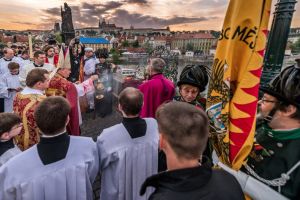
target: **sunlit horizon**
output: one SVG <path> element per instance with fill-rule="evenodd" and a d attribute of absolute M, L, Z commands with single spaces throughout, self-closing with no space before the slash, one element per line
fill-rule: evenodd
<path fill-rule="evenodd" d="M 42 2 L 38 0 L 12 0 L 8 2 L 0 1 L 0 29 L 21 31 L 24 30 L 49 30 L 53 29 L 55 21 L 61 23 L 60 8 L 66 1 L 72 9 L 73 23 L 75 28 L 92 27 L 98 27 L 99 20 L 104 18 L 111 23 L 115 23 L 118 27 L 128 28 L 132 25 L 136 28 L 164 28 L 168 26 L 173 31 L 221 30 L 229 0 L 190 0 L 184 4 L 179 0 L 173 0 L 169 1 L 165 0 L 156 1 L 152 0 L 104 0 L 100 2 L 93 0 L 88 2 L 79 0 L 70 1 L 58 0 L 48 0 Z M 300 27 L 300 3 L 296 4 L 291 27 Z M 272 13 L 274 12 L 276 1 L 273 1 L 272 9 Z M 270 20 L 270 25 L 272 19 L 273 13 Z"/>

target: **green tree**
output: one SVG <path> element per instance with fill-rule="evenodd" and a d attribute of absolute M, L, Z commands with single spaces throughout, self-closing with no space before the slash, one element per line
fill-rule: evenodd
<path fill-rule="evenodd" d="M 188 43 L 186 46 L 186 50 L 189 51 L 194 51 L 194 45 L 192 43 Z"/>
<path fill-rule="evenodd" d="M 62 42 L 62 36 L 60 32 L 56 32 L 58 33 L 55 33 L 55 39 L 60 45 Z"/>
<path fill-rule="evenodd" d="M 118 50 L 114 50 L 112 53 L 112 62 L 115 64 L 120 64 L 120 54 Z"/>
<path fill-rule="evenodd" d="M 126 40 L 122 42 L 122 46 L 125 47 L 129 47 L 129 42 Z"/>
<path fill-rule="evenodd" d="M 6 44 L 2 42 L 0 42 L 0 48 L 2 48 L 6 47 Z"/>
<path fill-rule="evenodd" d="M 300 38 L 298 38 L 298 40 L 294 43 L 291 45 L 291 49 L 293 53 L 298 53 L 299 55 L 300 51 Z"/>
<path fill-rule="evenodd" d="M 139 43 L 138 40 L 136 40 L 132 43 L 132 47 L 137 48 L 139 47 Z"/>
<path fill-rule="evenodd" d="M 215 38 L 219 38 L 220 35 L 220 31 L 213 31 L 212 29 L 211 33 Z"/>
<path fill-rule="evenodd" d="M 194 47 L 192 43 L 188 43 L 186 47 L 186 50 L 189 51 L 193 51 L 194 49 Z"/>
<path fill-rule="evenodd" d="M 150 43 L 147 41 L 146 44 L 145 42 L 143 46 L 148 54 L 152 53 L 153 49 Z"/>
<path fill-rule="evenodd" d="M 113 54 L 117 52 L 118 51 L 114 48 L 111 48 L 110 50 L 110 54 Z"/>

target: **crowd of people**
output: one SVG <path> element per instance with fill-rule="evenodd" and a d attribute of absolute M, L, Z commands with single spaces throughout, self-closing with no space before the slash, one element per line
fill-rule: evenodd
<path fill-rule="evenodd" d="M 98 172 L 101 177 L 100 200 L 173 199 L 245 199 L 243 184 L 239 184 L 238 178 L 221 169 L 213 167 L 214 154 L 209 141 L 209 121 L 205 112 L 205 96 L 201 94 L 206 90 L 211 73 L 208 67 L 201 65 L 188 65 L 182 70 L 177 86 L 163 75 L 163 70 L 166 64 L 162 58 L 151 58 L 146 68 L 149 78 L 136 88 L 128 87 L 122 90 L 118 97 L 118 109 L 122 115 L 122 122 L 102 131 L 95 142 L 90 138 L 80 136 L 81 115 L 80 96 L 86 96 L 88 103 L 87 111 L 99 110 L 101 118 L 112 112 L 112 73 L 117 66 L 106 61 L 108 54 L 104 51 L 99 51 L 96 59 L 94 49 L 81 47 L 74 48 L 74 40 L 68 48 L 59 53 L 54 46 L 46 46 L 44 50 L 36 49 L 31 63 L 27 49 L 17 54 L 16 50 L 9 48 L 4 49 L 4 56 L 0 61 L 0 199 L 26 199 L 30 200 L 51 199 L 93 199 L 93 184 Z M 300 199 L 300 56 L 295 65 L 287 67 L 266 87 L 260 89 L 265 93 L 259 103 L 261 121 L 258 125 L 255 144 L 251 153 L 240 171 L 253 177 L 287 198 Z M 100 99 L 94 94 L 96 82 L 101 82 L 106 88 Z M 67 61 L 68 53 L 74 62 Z"/>

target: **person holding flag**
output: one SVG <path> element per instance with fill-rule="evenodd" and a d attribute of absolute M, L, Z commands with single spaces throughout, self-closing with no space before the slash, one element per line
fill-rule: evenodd
<path fill-rule="evenodd" d="M 245 171 L 249 174 L 291 199 L 300 199 L 300 67 L 292 65 L 286 68 L 266 86 L 260 89 L 265 93 L 259 102 L 260 106 L 260 112 L 264 122 L 257 128 L 255 137 L 257 143 L 254 147 L 245 166 Z"/>
<path fill-rule="evenodd" d="M 285 197 L 271 188 L 257 176 L 250 176 L 244 173 L 240 170 L 246 162 L 253 148 L 256 125 L 256 117 L 260 79 L 262 69 L 264 53 L 267 39 L 268 25 L 272 0 L 259 0 L 247 1 L 231 0 L 229 4 L 223 27 L 220 35 L 212 70 L 212 76 L 210 80 L 206 108 L 208 116 L 210 120 L 210 140 L 214 149 L 213 159 L 219 166 L 235 175 L 242 187 L 244 192 L 252 198 L 257 199 L 285 199 Z M 276 175 L 266 171 L 276 169 L 275 162 L 285 166 L 287 170 L 292 170 L 297 163 L 287 163 L 282 160 L 277 162 L 275 158 L 273 165 L 264 171 L 261 167 L 260 172 L 272 174 L 272 176 L 264 176 L 272 179 Z M 294 197 L 292 191 L 300 191 L 297 187 L 289 190 L 289 197 Z M 295 86 L 295 90 L 289 90 L 290 93 L 300 90 Z M 282 174 L 288 171 L 282 170 Z M 294 71 L 290 75 L 297 73 Z M 266 103 L 266 99 L 261 100 Z"/>

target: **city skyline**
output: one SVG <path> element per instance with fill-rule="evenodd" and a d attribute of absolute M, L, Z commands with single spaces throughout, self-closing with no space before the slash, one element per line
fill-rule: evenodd
<path fill-rule="evenodd" d="M 127 28 L 132 25 L 136 28 L 164 28 L 169 26 L 172 31 L 216 30 L 220 30 L 222 26 L 229 0 L 190 0 L 183 4 L 182 1 L 176 0 L 166 1 L 168 0 L 121 0 L 117 1 L 111 0 L 96 1 L 94 0 L 87 2 L 80 0 L 48 0 L 44 2 L 37 0 L 12 0 L 8 2 L 0 1 L 0 29 L 15 30 L 20 30 L 35 29 L 48 30 L 53 28 L 55 22 L 61 22 L 60 8 L 65 1 L 72 9 L 74 28 L 93 27 L 97 27 L 99 20 L 104 18 L 108 22 Z M 300 2 L 295 5 L 295 11 L 291 27 L 300 27 Z M 273 1 L 271 14 L 274 12 L 276 1 Z"/>

